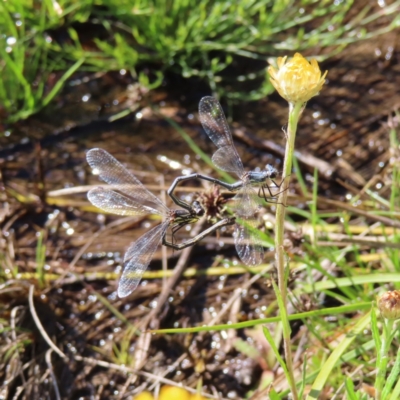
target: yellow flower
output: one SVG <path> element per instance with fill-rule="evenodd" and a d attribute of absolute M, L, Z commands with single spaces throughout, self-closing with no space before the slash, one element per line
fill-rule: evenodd
<path fill-rule="evenodd" d="M 159 400 L 189 400 L 191 394 L 184 389 L 180 387 L 170 386 L 163 386 L 160 391 Z"/>
<path fill-rule="evenodd" d="M 396 290 L 392 291 L 389 291 L 385 293 L 378 297 L 377 301 L 378 307 L 380 311 L 382 316 L 387 319 L 396 319 L 400 318 L 400 290 Z"/>
<path fill-rule="evenodd" d="M 160 391 L 159 400 L 207 400 L 206 398 L 197 393 L 195 394 L 191 394 L 183 388 L 174 386 L 163 386 Z M 133 400 L 154 400 L 153 396 L 150 392 L 146 391 L 136 396 Z"/>
<path fill-rule="evenodd" d="M 139 394 L 140 395 L 135 396 L 133 400 L 154 400 L 154 398 L 150 392 L 146 391 Z"/>
<path fill-rule="evenodd" d="M 290 103 L 293 104 L 300 102 L 305 103 L 311 98 L 317 95 L 323 86 L 328 71 L 327 70 L 321 78 L 321 72 L 317 62 L 314 58 L 309 63 L 300 53 L 296 53 L 292 59 L 286 63 L 287 56 L 277 58 L 277 70 L 272 66 L 268 67 L 271 82 L 280 95 Z"/>

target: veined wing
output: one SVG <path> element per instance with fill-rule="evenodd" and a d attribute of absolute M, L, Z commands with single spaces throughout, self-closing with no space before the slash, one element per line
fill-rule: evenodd
<path fill-rule="evenodd" d="M 153 194 L 132 174 L 120 163 L 106 151 L 98 148 L 95 148 L 88 151 L 86 156 L 89 164 L 93 170 L 94 174 L 98 174 L 102 180 L 115 187 L 116 190 L 122 191 L 130 197 L 135 202 L 143 204 L 147 204 L 150 208 L 158 210 L 159 214 L 164 214 L 168 212 L 168 208 Z"/>
<path fill-rule="evenodd" d="M 169 225 L 169 221 L 167 220 L 153 228 L 136 241 L 131 244 L 126 253 L 124 259 L 124 269 L 118 285 L 118 296 L 122 298 L 127 296 L 135 290 L 139 283 L 152 258 L 157 247 L 160 243 L 162 237 L 165 235 Z"/>
<path fill-rule="evenodd" d="M 237 216 L 241 218 L 253 218 L 257 212 L 261 204 L 261 200 L 258 196 L 254 188 L 249 184 L 244 184 L 243 186 L 235 196 L 233 199 L 234 200 L 232 208 Z"/>
<path fill-rule="evenodd" d="M 107 212 L 114 214 L 127 216 L 131 215 L 156 214 L 166 216 L 166 213 L 161 210 L 155 209 L 140 203 L 133 198 L 125 196 L 124 194 L 102 187 L 98 187 L 90 190 L 87 195 L 90 202 L 95 206 Z"/>
<path fill-rule="evenodd" d="M 254 266 L 263 263 L 264 251 L 258 230 L 257 231 L 256 220 L 252 219 L 244 219 L 242 224 L 236 223 L 235 228 L 235 244 L 236 250 L 242 262 L 247 265 Z"/>
<path fill-rule="evenodd" d="M 230 172 L 234 172 L 241 178 L 244 172 L 243 165 L 241 160 L 234 146 L 231 133 L 222 108 L 218 101 L 212 97 L 204 97 L 200 100 L 199 107 L 199 117 L 204 129 L 210 138 L 218 148 L 212 158 L 215 165 L 221 169 Z"/>

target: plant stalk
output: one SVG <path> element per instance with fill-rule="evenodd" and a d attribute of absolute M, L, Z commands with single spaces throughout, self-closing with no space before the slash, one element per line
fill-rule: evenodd
<path fill-rule="evenodd" d="M 298 395 L 294 375 L 291 346 L 291 333 L 287 310 L 287 286 L 285 270 L 285 255 L 283 242 L 284 238 L 284 225 L 287 197 L 290 180 L 297 127 L 299 118 L 304 108 L 304 104 L 299 103 L 289 104 L 289 120 L 286 133 L 287 138 L 283 168 L 283 179 L 277 204 L 276 215 L 275 238 L 276 262 L 278 277 L 278 287 L 282 300 L 280 310 L 282 320 L 283 334 L 283 339 L 285 359 L 289 377 L 289 384 L 292 394 L 294 400 L 298 400 Z"/>

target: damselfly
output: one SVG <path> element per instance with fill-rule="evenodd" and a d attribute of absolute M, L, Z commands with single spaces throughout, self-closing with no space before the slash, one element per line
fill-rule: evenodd
<path fill-rule="evenodd" d="M 210 138 L 218 148 L 212 157 L 213 163 L 219 168 L 225 171 L 235 173 L 241 180 L 231 184 L 200 174 L 195 174 L 179 177 L 174 181 L 168 192 L 173 201 L 184 208 L 185 202 L 176 197 L 173 192 L 178 183 L 184 180 L 195 178 L 203 179 L 218 184 L 231 191 L 239 191 L 234 198 L 234 212 L 243 222 L 235 224 L 235 246 L 239 256 L 246 265 L 257 265 L 262 262 L 264 252 L 259 233 L 256 228 L 257 222 L 255 216 L 260 206 L 259 198 L 263 197 L 266 201 L 276 197 L 278 193 L 273 193 L 270 186 L 271 182 L 279 190 L 280 186 L 275 181 L 277 170 L 268 164 L 264 171 L 245 171 L 241 160 L 233 143 L 233 139 L 222 108 L 217 100 L 212 97 L 203 97 L 199 105 L 199 117 L 204 129 Z M 258 186 L 258 193 L 254 188 Z"/>
<path fill-rule="evenodd" d="M 219 221 L 198 235 L 179 244 L 166 241 L 167 228 L 172 227 L 173 233 L 182 226 L 195 222 L 205 213 L 199 202 L 195 202 L 191 205 L 185 204 L 184 210 L 171 210 L 159 199 L 147 189 L 140 181 L 112 156 L 104 150 L 96 148 L 87 152 L 87 160 L 94 173 L 111 186 L 110 188 L 100 187 L 92 189 L 88 192 L 88 199 L 95 206 L 107 212 L 120 215 L 135 215 L 154 214 L 159 215 L 163 218 L 163 222 L 156 226 L 130 245 L 124 256 L 124 269 L 118 285 L 118 297 L 125 297 L 135 290 L 150 262 L 157 247 L 161 241 L 165 245 L 177 250 L 193 245 L 207 235 L 215 231 L 220 227 L 234 224 L 234 218 L 226 218 Z"/>

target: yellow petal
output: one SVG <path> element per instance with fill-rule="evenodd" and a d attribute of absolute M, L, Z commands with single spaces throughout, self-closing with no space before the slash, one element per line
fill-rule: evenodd
<path fill-rule="evenodd" d="M 190 398 L 190 393 L 188 392 L 184 389 L 180 387 L 170 386 L 163 386 L 160 391 L 159 400 L 189 400 Z"/>
<path fill-rule="evenodd" d="M 317 95 L 325 82 L 327 70 L 321 78 L 321 72 L 317 61 L 313 59 L 309 62 L 299 53 L 295 53 L 292 59 L 286 62 L 287 57 L 278 57 L 277 62 L 277 69 L 270 65 L 268 72 L 270 76 L 270 80 L 272 84 L 282 97 L 292 104 L 299 103 L 305 103 L 311 98 Z"/>

